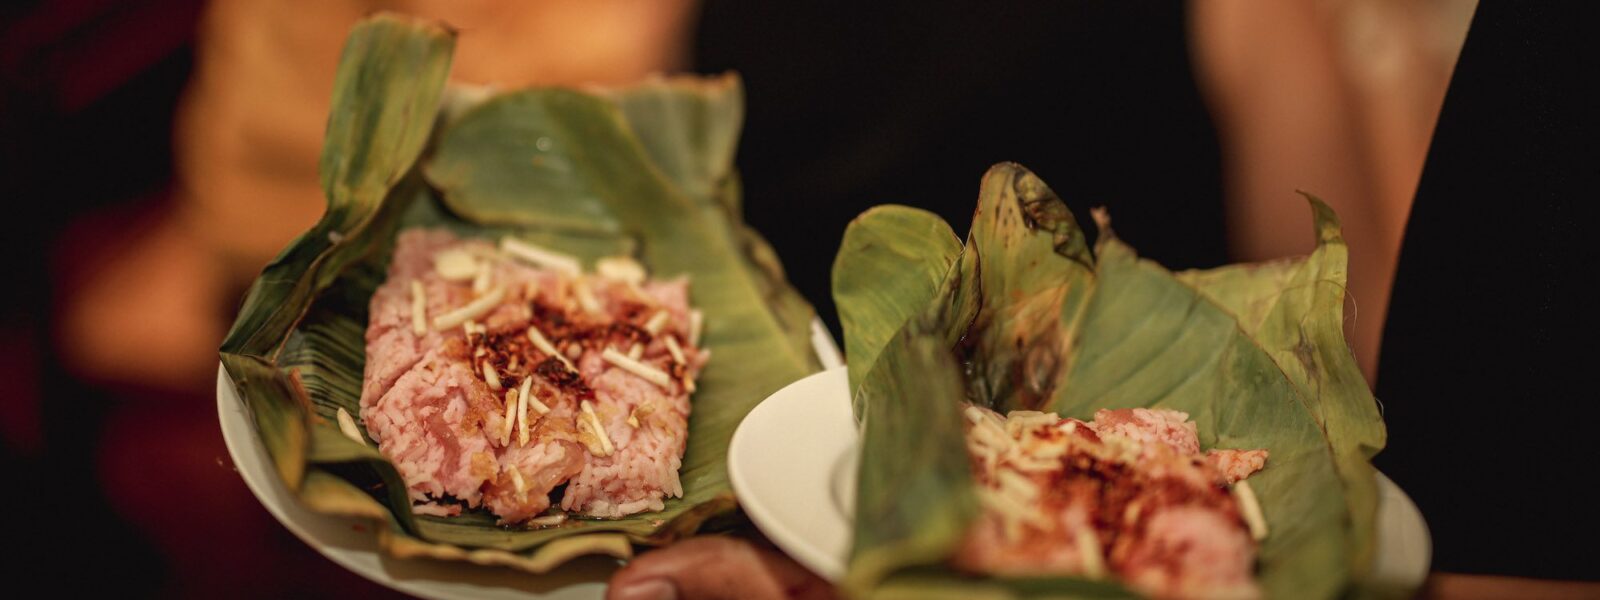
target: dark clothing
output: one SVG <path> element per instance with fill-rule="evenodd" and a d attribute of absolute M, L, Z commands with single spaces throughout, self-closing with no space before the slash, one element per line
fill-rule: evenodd
<path fill-rule="evenodd" d="M 937 212 L 965 237 L 983 173 L 991 164 L 1013 160 L 1038 173 L 1088 224 L 1090 207 L 1108 206 L 1121 234 L 1142 254 L 1173 268 L 1216 266 L 1226 261 L 1219 145 L 1192 75 L 1182 3 L 1098 3 L 1027 0 L 1015 2 L 754 3 L 738 1 L 707 3 L 697 37 L 697 69 L 705 73 L 733 69 L 743 74 L 747 92 L 747 127 L 738 153 L 750 223 L 769 237 L 788 268 L 788 276 L 838 332 L 829 287 L 829 272 L 847 223 L 868 207 L 886 203 L 908 204 Z"/>
<path fill-rule="evenodd" d="M 1596 393 L 1595 303 L 1581 295 L 1579 284 L 1600 274 L 1593 240 L 1582 239 L 1600 186 L 1595 110 L 1600 110 L 1594 40 L 1584 21 L 1543 3 L 1481 3 L 1443 107 L 1405 237 L 1384 336 L 1377 390 L 1391 437 L 1375 463 L 1413 497 L 1431 526 L 1436 570 L 1600 580 L 1600 561 L 1589 547 L 1600 530 L 1597 507 L 1586 484 L 1600 469 L 1600 393 Z"/>

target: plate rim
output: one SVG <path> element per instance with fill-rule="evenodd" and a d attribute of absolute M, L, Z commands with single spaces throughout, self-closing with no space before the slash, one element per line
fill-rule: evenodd
<path fill-rule="evenodd" d="M 810 544 L 787 544 L 780 540 L 800 539 L 804 537 L 779 518 L 768 504 L 760 502 L 746 502 L 744 498 L 759 497 L 751 487 L 750 481 L 743 477 L 737 465 L 741 464 L 744 454 L 742 440 L 752 434 L 744 425 L 765 406 L 770 406 L 767 401 L 794 388 L 806 385 L 809 381 L 837 377 L 846 370 L 842 364 L 807 376 L 792 382 L 774 393 L 751 410 L 736 428 L 728 449 L 728 474 L 730 483 L 742 509 L 756 527 L 787 554 L 805 567 L 831 581 L 838 581 L 844 574 L 843 563 L 823 549 Z"/>
<path fill-rule="evenodd" d="M 394 573 L 395 569 L 433 570 L 440 567 L 441 561 L 414 558 L 402 559 L 385 554 L 378 546 L 373 524 L 365 519 L 320 514 L 305 506 L 270 470 L 265 463 L 270 460 L 260 439 L 250 434 L 251 418 L 224 367 L 218 364 L 218 412 L 220 427 L 233 465 L 258 502 L 281 524 L 304 543 L 335 564 L 379 585 L 414 596 L 436 600 L 456 600 L 489 596 L 529 598 L 603 598 L 606 587 L 604 578 L 585 579 L 543 593 L 497 584 L 489 573 L 499 574 L 504 582 L 506 569 L 459 563 L 441 563 L 463 577 L 438 578 L 416 573 Z M 513 577 L 535 578 L 540 576 L 520 573 Z"/>

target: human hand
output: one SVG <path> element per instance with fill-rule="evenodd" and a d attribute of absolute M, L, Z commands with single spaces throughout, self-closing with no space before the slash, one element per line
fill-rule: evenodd
<path fill-rule="evenodd" d="M 830 584 L 779 552 L 744 539 L 721 536 L 706 536 L 693 538 L 665 548 L 645 553 L 617 572 L 611 579 L 606 598 L 610 600 L 672 600 L 775 599 L 830 600 L 838 597 Z"/>

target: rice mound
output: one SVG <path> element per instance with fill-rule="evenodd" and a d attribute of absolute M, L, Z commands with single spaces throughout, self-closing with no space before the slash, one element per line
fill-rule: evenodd
<path fill-rule="evenodd" d="M 486 508 L 506 524 L 522 523 L 558 509 L 587 517 L 612 518 L 662 509 L 666 499 L 683 495 L 678 473 L 685 448 L 693 380 L 710 356 L 690 342 L 695 335 L 686 279 L 642 281 L 572 274 L 507 258 L 486 241 L 459 239 L 447 230 L 411 229 L 399 234 L 387 278 L 371 298 L 360 419 L 405 481 L 416 513 L 453 515 L 465 508 Z M 440 330 L 433 320 L 494 293 L 504 294 L 500 302 L 476 318 Z M 447 251 L 477 257 L 478 274 L 473 278 L 447 277 L 437 262 Z M 637 364 L 675 377 L 663 385 L 604 357 L 607 350 L 617 353 L 635 352 Z M 413 328 L 413 282 L 421 285 L 427 326 L 420 336 Z M 560 356 L 546 353 L 531 341 L 530 326 L 542 332 Z M 520 387 L 530 389 L 527 413 L 518 414 Z M 606 439 L 584 424 L 592 417 Z"/>

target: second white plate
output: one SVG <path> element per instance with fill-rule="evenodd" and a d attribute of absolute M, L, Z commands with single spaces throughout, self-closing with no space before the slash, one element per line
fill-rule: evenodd
<path fill-rule="evenodd" d="M 856 468 L 857 430 L 851 409 L 846 369 L 841 366 L 804 378 L 775 393 L 751 411 L 735 432 L 728 455 L 730 479 L 741 504 L 754 523 L 778 546 L 821 577 L 836 581 L 844 575 L 849 552 Z M 1372 574 L 1374 583 L 1415 590 L 1427 576 L 1431 557 L 1431 543 L 1425 523 L 1413 502 L 1388 478 L 1379 473 L 1380 490 L 1377 545 Z"/>

